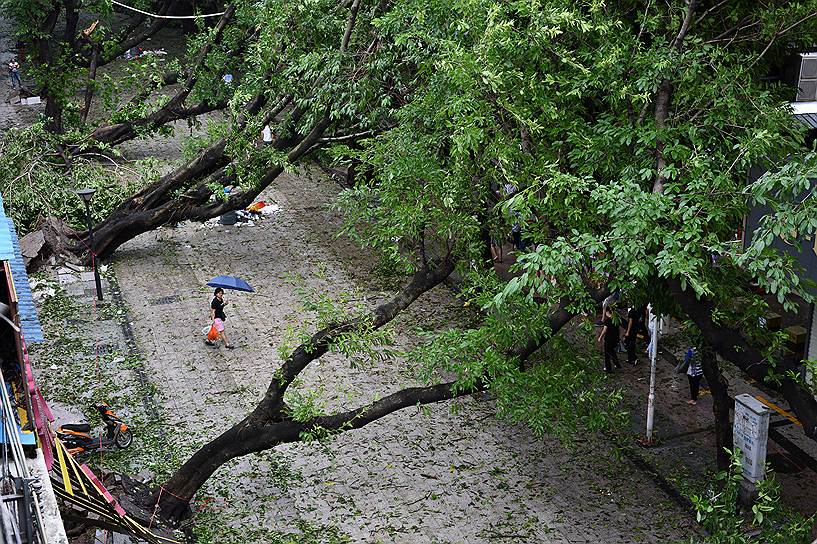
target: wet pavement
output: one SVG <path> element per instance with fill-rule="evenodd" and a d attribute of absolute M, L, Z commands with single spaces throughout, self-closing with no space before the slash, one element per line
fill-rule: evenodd
<path fill-rule="evenodd" d="M 236 529 L 263 526 L 283 532 L 297 531 L 298 522 L 338 528 L 355 542 L 622 542 L 668 542 L 697 534 L 692 513 L 678 492 L 679 480 L 703 481 L 714 460 L 711 401 L 705 390 L 697 406 L 688 406 L 686 376 L 674 374 L 672 360 L 686 348 L 659 359 L 656 416 L 659 445 L 648 449 L 635 448 L 620 458 L 604 437 L 580 437 L 572 450 L 552 438 L 536 439 L 528 429 L 497 420 L 490 399 L 464 399 L 455 414 L 448 403 L 432 406 L 428 415 L 408 408 L 361 429 L 343 434 L 328 444 L 292 444 L 278 447 L 275 453 L 241 459 L 220 470 L 197 499 L 197 508 Z M 97 352 L 138 352 L 155 407 L 182 460 L 191 450 L 241 418 L 260 396 L 281 359 L 280 344 L 292 343 L 300 326 L 312 330 L 298 303 L 297 289 L 358 294 L 371 306 L 388 296 L 389 286 L 370 286 L 371 259 L 344 239 L 336 239 L 337 218 L 326 206 L 335 194 L 332 185 L 317 176 L 285 176 L 263 198 L 281 209 L 253 226 L 214 227 L 186 224 L 146 234 L 123 247 L 113 262 L 116 282 L 104 285 L 105 294 L 118 287 L 120 302 L 93 303 L 93 285 L 90 274 L 56 275 L 69 296 L 85 308 L 95 326 L 82 329 Z M 329 354 L 307 368 L 299 391 L 319 390 L 328 410 L 362 403 L 415 382 L 402 360 L 361 367 L 336 354 Z M 204 346 L 201 330 L 207 323 L 211 290 L 203 285 L 212 275 L 235 274 L 257 288 L 257 295 L 228 293 L 228 332 L 238 348 L 232 351 Z M 430 292 L 397 321 L 398 344 L 404 345 L 415 326 L 443 325 L 459 319 L 460 306 L 445 287 Z M 624 388 L 633 419 L 633 439 L 643 428 L 649 367 L 643 355 L 639 365 L 614 372 L 610 383 Z M 115 357 L 97 362 L 99 388 L 107 374 L 131 376 L 128 387 L 140 390 L 119 399 L 128 418 L 150 418 L 134 369 Z M 803 510 L 814 503 L 814 473 L 809 467 L 779 462 L 786 498 Z M 165 473 L 143 454 L 130 453 L 132 470 L 148 478 Z M 769 393 L 730 375 L 731 390 L 762 395 L 785 410 L 785 405 Z M 772 425 L 803 446 L 796 424 L 776 414 Z M 785 450 L 770 442 L 770 456 L 785 459 Z"/>
<path fill-rule="evenodd" d="M 566 448 L 553 437 L 538 439 L 527 429 L 497 420 L 490 399 L 464 399 L 454 413 L 451 402 L 431 406 L 427 415 L 410 408 L 323 444 L 292 444 L 227 464 L 214 476 L 194 503 L 202 520 L 218 519 L 219 542 L 266 542 L 245 535 L 259 527 L 285 532 L 299 531 L 299 522 L 338 528 L 355 542 L 436 543 L 538 542 L 559 543 L 671 542 L 698 534 L 693 514 L 678 494 L 678 478 L 702 482 L 715 461 L 710 397 L 704 393 L 697 406 L 688 406 L 686 376 L 674 374 L 671 360 L 680 349 L 659 360 L 656 417 L 659 445 L 648 449 L 635 448 L 622 458 L 604 437 L 579 437 L 575 449 Z M 146 478 L 160 478 L 194 449 L 242 417 L 260 397 L 281 360 L 281 347 L 314 328 L 299 308 L 298 289 L 362 297 L 370 307 L 389 296 L 394 285 L 371 285 L 373 259 L 347 240 L 335 237 L 339 223 L 328 207 L 336 190 L 323 176 L 310 172 L 284 176 L 261 197 L 282 209 L 254 226 L 205 227 L 188 223 L 142 235 L 116 252 L 104 305 L 95 304 L 92 279 L 80 273 L 53 274 L 52 279 L 77 306 L 76 315 L 51 328 L 53 334 L 71 334 L 81 341 L 82 359 L 53 363 L 55 347 L 42 353 L 38 371 L 60 422 L 81 420 L 90 400 L 104 394 L 137 429 L 135 448 L 96 462 L 104 469 L 126 467 Z M 299 391 L 319 390 L 328 410 L 360 404 L 415 382 L 404 360 L 361 366 L 337 354 L 328 354 L 306 369 Z M 809 514 L 817 503 L 815 473 L 808 460 L 817 459 L 817 448 L 787 416 L 774 412 L 769 450 L 788 503 Z M 258 289 L 256 295 L 228 294 L 228 332 L 238 348 L 232 351 L 204 346 L 201 329 L 207 325 L 211 290 L 203 285 L 219 273 L 241 276 Z M 416 326 L 441 326 L 461 319 L 459 304 L 445 287 L 430 292 L 397 320 L 398 344 L 406 347 Z M 616 371 L 609 381 L 625 390 L 635 438 L 644 427 L 649 368 L 644 355 L 639 366 Z M 178 125 L 174 139 L 158 137 L 121 146 L 128 159 L 150 156 L 176 160 L 185 125 Z M 30 111 L 14 105 L 6 77 L 0 81 L 0 129 L 27 122 Z M 777 397 L 727 370 L 731 393 L 759 394 L 785 412 L 788 406 Z M 0 63 L 13 54 L 6 21 L 0 17 Z M 159 423 L 167 441 L 147 440 Z M 807 454 L 804 460 L 784 448 L 786 440 Z M 513 262 L 507 251 L 503 270 Z"/>
<path fill-rule="evenodd" d="M 692 513 L 643 469 L 640 459 L 620 458 L 604 437 L 580 437 L 574 450 L 564 447 L 554 438 L 536 439 L 528 429 L 496 420 L 491 400 L 468 398 L 453 413 L 451 403 L 433 405 L 426 415 L 412 408 L 391 415 L 360 430 L 344 433 L 327 444 L 292 444 L 278 447 L 274 454 L 249 457 L 229 464 L 217 473 L 196 502 L 197 508 L 234 528 L 262 526 L 284 532 L 298 531 L 298 522 L 338 528 L 355 542 L 554 542 L 667 542 L 697 534 Z M 166 428 L 180 439 L 174 445 L 186 452 L 241 418 L 257 401 L 281 358 L 278 348 L 301 324 L 311 330 L 299 308 L 296 287 L 334 293 L 355 292 L 373 306 L 388 295 L 389 286 L 372 287 L 368 280 L 374 262 L 349 242 L 335 237 L 337 218 L 326 206 L 335 194 L 332 185 L 316 176 L 284 176 L 263 198 L 280 206 L 281 211 L 251 227 L 204 227 L 187 224 L 146 234 L 123 247 L 112 263 L 130 324 Z M 305 371 L 300 391 L 318 390 L 330 409 L 356 405 L 414 383 L 404 361 L 389 361 L 361 367 L 336 354 L 328 354 Z M 219 273 L 241 276 L 257 289 L 258 295 L 230 294 L 227 327 L 238 348 L 232 351 L 204 346 L 201 330 L 206 323 L 211 294 L 204 282 Z M 445 287 L 425 295 L 397 324 L 398 344 L 405 346 L 410 332 L 417 326 L 443 325 L 459 318 L 460 306 Z M 91 283 L 71 288 L 76 300 L 88 305 Z M 121 345 L 128 345 L 115 321 L 107 329 Z M 162 472 L 146 460 L 143 477 Z M 124 411 L 137 418 L 140 407 L 131 406 Z"/>

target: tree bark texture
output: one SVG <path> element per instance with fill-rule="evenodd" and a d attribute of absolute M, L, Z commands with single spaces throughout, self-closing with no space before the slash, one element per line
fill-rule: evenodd
<path fill-rule="evenodd" d="M 167 483 L 154 493 L 154 501 L 159 505 L 162 516 L 170 521 L 179 521 L 191 515 L 189 502 L 201 486 L 226 462 L 237 457 L 269 449 L 281 444 L 300 441 L 304 432 L 318 427 L 328 432 L 357 429 L 396 411 L 421 404 L 428 404 L 472 394 L 474 390 L 457 389 L 453 381 L 430 386 L 406 388 L 365 406 L 328 416 L 322 416 L 303 423 L 295 422 L 290 420 L 261 422 L 253 419 L 252 414 L 197 451 L 171 478 Z"/>
<path fill-rule="evenodd" d="M 713 407 L 717 470 L 727 470 L 731 463 L 731 458 L 727 450 L 733 449 L 733 430 L 730 417 L 730 411 L 734 406 L 734 402 L 728 394 L 728 383 L 722 374 L 720 370 L 716 352 L 708 342 L 704 341 L 700 347 L 700 352 L 702 368 L 713 398 Z"/>
<path fill-rule="evenodd" d="M 225 180 L 228 174 L 226 169 L 217 170 L 228 161 L 223 153 L 218 153 L 219 145 L 214 145 L 187 166 L 162 179 L 160 183 L 150 187 L 147 195 L 155 195 L 155 206 L 149 206 L 136 197 L 128 200 L 95 229 L 95 253 L 100 258 L 108 257 L 121 245 L 134 237 L 168 223 L 189 220 L 204 221 L 232 210 L 245 208 L 285 170 L 279 165 L 272 166 L 254 186 L 234 193 L 225 199 L 210 200 L 213 193 L 207 180 L 201 181 L 177 197 L 166 200 L 172 192 L 184 186 L 186 181 L 193 181 L 214 172 L 214 180 Z M 316 142 L 330 124 L 328 116 L 318 122 L 306 136 L 296 135 L 296 144 L 287 155 L 287 162 L 296 163 L 313 149 Z M 283 147 L 288 141 L 281 139 L 274 143 L 274 147 Z M 76 249 L 81 254 L 85 245 L 81 244 Z"/>

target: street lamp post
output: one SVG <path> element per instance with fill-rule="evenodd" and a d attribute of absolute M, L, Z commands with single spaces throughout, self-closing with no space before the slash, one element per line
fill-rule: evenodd
<path fill-rule="evenodd" d="M 654 427 L 655 393 L 656 372 L 658 347 L 659 336 L 661 332 L 661 324 L 662 318 L 660 314 L 654 314 L 651 306 L 649 312 L 650 322 L 652 331 L 651 340 L 649 347 L 650 369 L 650 378 L 648 400 L 647 419 L 646 430 L 645 445 L 652 445 L 655 440 L 653 435 Z"/>
<path fill-rule="evenodd" d="M 81 197 L 84 202 L 86 209 L 86 217 L 89 234 L 90 249 L 91 255 L 91 261 L 94 275 L 97 297 L 99 301 L 103 301 L 101 281 L 97 264 L 96 259 L 93 228 L 90 203 L 96 190 L 92 188 L 85 188 L 76 191 L 76 194 Z"/>

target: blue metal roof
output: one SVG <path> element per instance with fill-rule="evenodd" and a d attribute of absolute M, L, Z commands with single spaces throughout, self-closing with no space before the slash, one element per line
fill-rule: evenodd
<path fill-rule="evenodd" d="M 11 261 L 15 255 L 11 236 L 8 225 L 5 221 L 0 221 L 0 261 L 5 260 Z M 0 197 L 0 217 L 5 218 L 3 207 L 2 197 Z"/>
<path fill-rule="evenodd" d="M 18 301 L 18 315 L 23 338 L 27 344 L 39 343 L 44 341 L 42 330 L 38 319 L 36 307 L 34 303 L 25 266 L 13 221 L 5 216 L 2 199 L 0 195 L 0 261 L 8 261 Z"/>
<path fill-rule="evenodd" d="M 10 218 L 6 218 L 14 252 L 14 256 L 9 263 L 18 300 L 18 313 L 22 334 L 27 344 L 39 343 L 44 341 L 42 330 L 38 319 L 36 307 L 34 303 L 26 270 L 14 224 Z"/>

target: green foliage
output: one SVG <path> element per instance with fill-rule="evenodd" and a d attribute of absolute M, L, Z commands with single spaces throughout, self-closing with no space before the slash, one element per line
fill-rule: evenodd
<path fill-rule="evenodd" d="M 697 518 L 710 534 L 703 542 L 710 544 L 805 544 L 811 541 L 810 533 L 815 517 L 806 518 L 785 508 L 780 502 L 780 485 L 770 473 L 766 479 L 757 483 L 758 499 L 749 511 L 742 511 L 738 503 L 738 494 L 743 479 L 741 462 L 737 451 L 733 451 L 730 468 L 715 475 L 713 482 L 713 490 L 707 494 L 690 496 L 697 513 Z"/>
<path fill-rule="evenodd" d="M 211 145 L 218 140 L 227 136 L 229 132 L 229 128 L 227 124 L 223 122 L 208 120 L 206 124 L 206 132 L 202 134 L 193 135 L 183 141 L 182 156 L 184 160 L 192 160 L 203 149 Z"/>
<path fill-rule="evenodd" d="M 551 336 L 548 316 L 560 301 L 573 314 L 594 312 L 593 290 L 601 286 L 634 292 L 668 313 L 678 313 L 663 280 L 671 279 L 716 303 L 715 319 L 740 328 L 774 365 L 784 353 L 781 338 L 757 326 L 766 304 L 746 288 L 754 280 L 789 307 L 797 296 L 812 299 L 793 259 L 771 249 L 773 239 L 811 240 L 817 230 L 817 207 L 808 180 L 814 177 L 815 158 L 805 147 L 805 129 L 783 105 L 795 95 L 792 89 L 764 77 L 780 68 L 783 58 L 811 40 L 815 20 L 802 16 L 817 9 L 814 1 L 770 7 L 753 3 L 730 3 L 727 13 L 700 5 L 681 47 L 671 47 L 688 4 L 681 2 L 596 2 L 467 0 L 451 2 L 408 1 L 397 3 L 373 23 L 381 35 L 380 53 L 401 60 L 394 86 L 405 89 L 388 131 L 332 151 L 339 161 L 357 161 L 372 174 L 341 194 L 338 204 L 345 216 L 344 232 L 388 261 L 409 271 L 417 268 L 417 248 L 436 258 L 449 252 L 458 259 L 463 301 L 485 312 L 483 320 L 472 328 L 442 330 L 410 355 L 429 382 L 453 373 L 463 391 L 485 380 L 508 398 L 531 399 L 546 386 L 576 398 L 584 390 L 618 419 L 614 399 L 596 393 L 593 372 L 544 359 L 545 370 L 520 371 L 513 354 L 529 342 L 542 342 Z M 487 237 L 504 238 L 517 223 L 529 245 L 501 279 L 484 261 Z M 542 415 L 509 402 L 506 414 L 529 415 L 536 429 L 547 416 L 566 421 L 575 416 L 545 393 Z M 762 204 L 772 210 L 746 248 L 736 236 L 749 209 Z M 732 42 L 720 38 L 738 21 L 753 21 L 761 33 Z M 662 79 L 672 84 L 667 119 L 656 119 L 656 103 Z M 750 311 L 741 314 L 732 303 L 738 297 L 748 298 Z M 769 173 L 747 181 L 747 171 L 761 164 Z M 583 385 L 567 388 L 571 370 Z M 788 43 L 769 38 L 786 28 Z M 656 150 L 660 148 L 665 164 L 659 172 Z M 773 371 L 770 382 L 782 377 Z"/>
<path fill-rule="evenodd" d="M 324 414 L 325 400 L 322 399 L 323 388 L 311 389 L 302 390 L 298 388 L 303 384 L 297 380 L 288 388 L 285 399 L 287 406 L 287 413 L 294 421 L 303 423 Z"/>
<path fill-rule="evenodd" d="M 285 532 L 277 531 L 261 526 L 249 527 L 244 525 L 238 526 L 228 524 L 220 513 L 209 511 L 196 513 L 193 531 L 195 542 L 202 544 L 345 544 L 351 543 L 351 539 L 335 527 L 329 526 L 317 525 L 301 520 L 297 520 L 297 532 Z M 255 513 L 248 509 L 245 514 L 250 515 Z"/>
<path fill-rule="evenodd" d="M 186 145 L 188 155 L 227 133 L 228 170 L 242 188 L 258 187 L 270 172 L 295 168 L 288 152 L 257 144 L 265 115 L 281 96 L 291 101 L 271 124 L 277 142 L 310 132 L 318 120 L 327 121 L 325 135 L 339 143 L 330 153 L 340 164 L 355 161 L 366 173 L 338 199 L 345 233 L 374 253 L 387 272 L 417 272 L 424 263 L 447 255 L 456 261 L 462 303 L 477 311 L 460 327 L 428 331 L 424 341 L 404 355 L 426 384 L 454 378 L 458 393 L 488 387 L 503 417 L 567 438 L 578 429 L 609 429 L 621 422 L 620 393 L 605 388 L 589 354 L 578 353 L 551 330 L 553 316 L 594 312 L 593 291 L 601 286 L 633 292 L 671 313 L 676 310 L 664 283 L 671 279 L 716 303 L 713 319 L 738 327 L 775 363 L 782 353 L 781 339 L 756 325 L 766 306 L 745 287 L 754 280 L 788 306 L 796 296 L 812 299 L 794 261 L 772 250 L 773 240 L 811 239 L 817 229 L 817 207 L 808 181 L 817 163 L 804 146 L 806 131 L 783 105 L 794 96 L 793 90 L 765 77 L 779 70 L 781 59 L 813 41 L 817 0 L 774 4 L 738 2 L 698 7 L 683 43 L 674 43 L 688 2 L 521 0 L 414 0 L 362 3 L 347 47 L 341 47 L 350 11 L 333 0 L 239 1 L 236 17 L 200 70 L 191 97 L 198 100 L 230 100 L 229 121 Z M 18 197 L 31 149 L 55 149 L 55 141 L 39 147 L 23 134 L 6 143 L 11 159 L 0 173 L 12 216 L 29 229 L 36 209 L 50 206 L 81 226 L 77 206 L 49 200 L 68 182 L 54 153 L 37 154 L 34 188 Z M 374 331 L 362 317 L 371 305 L 356 294 L 333 298 L 313 289 L 301 292 L 311 328 L 353 321 L 331 348 L 346 355 L 374 361 L 390 356 L 390 331 Z M 158 66 L 145 60 L 128 67 L 126 78 L 101 91 L 118 121 L 150 112 L 149 101 L 118 103 L 125 88 L 137 96 L 158 86 Z M 70 113 L 82 71 L 63 49 L 36 78 L 62 89 L 54 95 Z M 530 248 L 519 252 L 508 274 L 499 275 L 485 260 L 487 239 L 505 236 L 517 224 Z M 3 0 L 25 35 L 34 36 L 51 3 Z M 302 391 L 295 385 L 287 396 L 292 418 L 304 422 L 324 411 L 317 391 Z M 759 204 L 772 210 L 745 248 L 735 237 L 748 211 Z M 281 357 L 311 336 L 306 326 L 289 330 Z M 213 34 L 205 26 L 187 42 L 190 59 Z M 271 99 L 263 110 L 249 115 L 242 106 L 259 93 Z M 663 81 L 672 86 L 665 120 L 656 112 Z M 90 164 L 75 167 L 74 177 L 102 185 Z M 536 361 L 520 361 L 527 347 L 549 344 Z M 749 168 L 762 164 L 769 173 L 747 181 Z M 755 512 L 757 525 L 774 516 L 762 506 Z M 108 209 L 122 196 L 115 190 L 100 208 Z M 220 75 L 236 74 L 234 86 L 223 86 Z M 730 39 L 733 25 L 752 31 Z M 225 133 L 241 117 L 247 127 Z M 742 310 L 735 307 L 737 297 L 748 301 Z"/>
<path fill-rule="evenodd" d="M 492 385 L 492 391 L 496 394 L 498 415 L 516 423 L 527 424 L 538 436 L 547 433 L 558 437 L 568 444 L 577 434 L 600 431 L 619 431 L 629 425 L 629 414 L 621 408 L 622 392 L 616 388 L 611 389 L 604 386 L 604 378 L 598 371 L 598 356 L 594 353 L 577 353 L 577 349 L 560 337 L 553 337 L 544 352 L 535 359 L 535 366 L 524 372 L 518 370 L 505 372 Z"/>
<path fill-rule="evenodd" d="M 113 159 L 98 157 L 74 157 L 69 168 L 62 156 L 55 151 L 57 144 L 55 138 L 44 131 L 40 123 L 21 129 L 12 129 L 0 137 L 0 190 L 3 196 L 6 214 L 13 219 L 18 230 L 22 235 L 34 229 L 39 219 L 52 216 L 66 220 L 71 227 L 83 231 L 87 229 L 85 203 L 74 193 L 77 189 L 87 187 L 96 189 L 92 207 L 94 222 L 104 218 L 126 198 L 158 175 L 157 162 L 149 159 L 121 166 Z"/>

